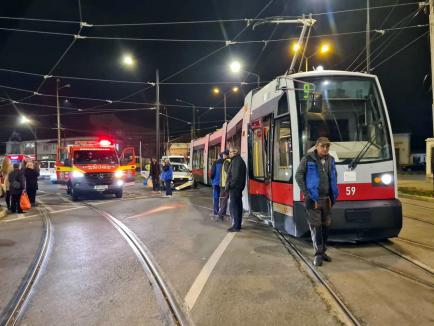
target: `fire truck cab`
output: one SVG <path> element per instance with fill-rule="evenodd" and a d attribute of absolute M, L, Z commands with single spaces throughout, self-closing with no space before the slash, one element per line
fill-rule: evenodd
<path fill-rule="evenodd" d="M 73 201 L 77 201 L 80 197 L 94 193 L 109 194 L 113 194 L 118 198 L 123 197 L 123 188 L 126 181 L 134 176 L 135 171 L 134 152 L 134 148 L 130 147 L 124 149 L 119 156 L 116 150 L 116 146 L 107 140 L 102 140 L 98 141 L 77 141 L 73 144 L 66 147 L 58 149 L 56 164 L 56 171 L 58 183 L 66 184 L 67 188 L 67 193 L 72 196 Z"/>

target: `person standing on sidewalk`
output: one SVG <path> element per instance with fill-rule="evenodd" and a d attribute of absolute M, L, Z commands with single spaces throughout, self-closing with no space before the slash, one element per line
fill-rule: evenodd
<path fill-rule="evenodd" d="M 24 170 L 24 174 L 26 182 L 26 191 L 28 195 L 32 207 L 36 207 L 36 195 L 38 188 L 38 181 L 39 173 L 38 169 L 36 169 L 33 162 L 28 162 L 25 169 Z"/>
<path fill-rule="evenodd" d="M 231 163 L 229 168 L 228 177 L 226 188 L 229 192 L 230 202 L 230 212 L 233 218 L 233 226 L 226 231 L 230 232 L 239 232 L 241 229 L 243 208 L 242 203 L 242 191 L 244 190 L 246 183 L 246 165 L 244 161 L 239 154 L 238 149 L 230 148 L 229 155 L 231 159 Z"/>
<path fill-rule="evenodd" d="M 307 214 L 307 220 L 310 230 L 315 254 L 313 262 L 315 266 L 321 266 L 324 260 L 330 263 L 331 259 L 326 253 L 326 244 L 328 236 L 328 228 L 331 223 L 331 208 L 335 203 L 338 196 L 337 175 L 334 158 L 329 154 L 330 142 L 328 138 L 324 137 L 319 137 L 316 142 L 316 148 L 314 152 L 307 153 L 301 161 L 295 176 L 296 181 L 304 197 Z"/>
<path fill-rule="evenodd" d="M 1 185 L 3 192 L 4 190 L 4 195 L 7 208 L 9 211 L 11 208 L 11 197 L 10 192 L 9 175 L 13 170 L 13 166 L 9 158 L 5 157 L 2 164 L 1 175 L 2 175 L 1 180 Z"/>
<path fill-rule="evenodd" d="M 220 187 L 220 199 L 218 216 L 221 221 L 224 221 L 227 211 L 227 206 L 229 197 L 229 193 L 230 192 L 226 191 L 227 176 L 229 169 L 230 163 L 231 161 L 229 157 L 229 152 L 230 151 L 226 150 L 225 151 L 221 153 L 221 154 L 223 158 L 223 162 L 221 170 Z"/>
<path fill-rule="evenodd" d="M 154 158 L 153 157 L 150 166 L 150 174 L 152 181 L 153 191 L 159 191 L 160 187 L 159 185 L 160 175 L 160 165 L 156 159 Z"/>
<path fill-rule="evenodd" d="M 25 178 L 22 170 L 20 170 L 20 165 L 16 163 L 13 166 L 13 171 L 9 175 L 9 183 L 11 198 L 11 212 L 14 213 L 18 212 L 19 213 L 24 213 L 20 206 L 20 201 L 21 195 L 25 189 Z"/>
<path fill-rule="evenodd" d="M 172 191 L 171 184 L 173 177 L 173 172 L 172 168 L 168 159 L 166 159 L 163 166 L 163 170 L 160 177 L 164 184 L 164 187 L 166 191 L 166 197 L 171 197 L 172 195 Z"/>
<path fill-rule="evenodd" d="M 220 190 L 221 174 L 223 162 L 223 156 L 224 155 L 220 154 L 220 158 L 217 160 L 212 164 L 211 173 L 211 177 L 213 193 L 213 215 L 216 219 L 218 217 L 219 209 Z"/>

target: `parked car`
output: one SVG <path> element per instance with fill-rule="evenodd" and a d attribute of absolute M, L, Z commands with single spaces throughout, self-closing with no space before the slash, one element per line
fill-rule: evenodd
<path fill-rule="evenodd" d="M 187 168 L 185 164 L 181 163 L 171 163 L 171 164 L 173 171 L 173 175 L 172 188 L 175 188 L 180 187 L 184 185 L 188 187 L 192 186 L 194 181 L 193 180 L 193 176 L 191 171 Z"/>
<path fill-rule="evenodd" d="M 419 171 L 425 171 L 426 167 L 426 163 L 424 162 L 420 163 L 418 163 L 406 165 L 403 165 L 401 166 L 401 170 L 406 172 Z"/>

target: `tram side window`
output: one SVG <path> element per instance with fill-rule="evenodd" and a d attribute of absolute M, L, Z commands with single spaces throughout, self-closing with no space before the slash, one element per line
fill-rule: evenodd
<path fill-rule="evenodd" d="M 203 150 L 194 150 L 193 155 L 193 168 L 195 169 L 199 169 L 203 168 Z"/>
<path fill-rule="evenodd" d="M 278 103 L 278 113 L 276 114 L 281 115 L 287 113 L 288 113 L 289 110 L 287 96 L 286 92 L 284 92 L 284 93 L 280 99 Z"/>
<path fill-rule="evenodd" d="M 274 153 L 274 170 L 273 172 L 274 176 L 274 180 L 279 181 L 288 182 L 292 182 L 293 167 L 292 164 L 293 158 L 293 154 L 291 134 L 291 129 L 290 125 L 289 116 L 283 118 L 275 121 L 275 130 Z"/>
<path fill-rule="evenodd" d="M 252 152 L 253 177 L 256 179 L 264 180 L 264 175 L 263 152 L 263 145 L 262 130 L 260 129 L 254 129 L 253 133 Z"/>
<path fill-rule="evenodd" d="M 219 144 L 217 145 L 212 146 L 209 148 L 208 159 L 208 166 L 209 170 L 207 171 L 211 171 L 212 164 L 216 161 L 218 160 L 220 152 L 221 145 Z"/>

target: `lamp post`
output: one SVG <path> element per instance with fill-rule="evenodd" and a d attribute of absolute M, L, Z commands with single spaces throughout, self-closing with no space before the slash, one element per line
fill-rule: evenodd
<path fill-rule="evenodd" d="M 196 105 L 190 102 L 182 100 L 183 99 L 176 99 L 177 102 L 186 104 L 192 107 L 192 116 L 191 133 L 191 140 L 193 140 L 195 138 L 196 134 L 195 126 L 196 122 L 195 123 L 196 117 Z"/>
<path fill-rule="evenodd" d="M 221 90 L 217 87 L 213 87 L 212 91 L 214 95 L 218 95 L 221 93 L 222 93 L 223 97 L 224 105 L 224 121 L 227 122 L 227 94 L 234 93 L 238 93 L 239 91 L 239 87 L 235 86 L 228 91 L 226 92 L 221 92 Z"/>
<path fill-rule="evenodd" d="M 240 62 L 238 61 L 233 61 L 229 66 L 231 71 L 234 73 L 236 73 L 243 72 L 251 75 L 256 76 L 257 82 L 257 88 L 261 87 L 260 86 L 260 75 L 256 73 L 255 73 L 242 69 L 242 66 Z"/>
<path fill-rule="evenodd" d="M 57 77 L 56 84 L 56 102 L 57 122 L 57 145 L 59 149 L 61 145 L 61 134 L 60 129 L 61 131 L 60 124 L 60 113 L 59 94 L 59 90 L 63 89 L 64 88 L 69 88 L 70 86 L 70 84 L 66 84 L 62 86 L 59 87 L 60 81 L 59 77 L 58 79 Z"/>
<path fill-rule="evenodd" d="M 32 120 L 31 120 L 22 114 L 20 117 L 20 124 L 27 125 L 31 131 L 34 137 L 34 150 L 35 158 L 36 162 L 38 160 L 37 155 L 37 137 L 36 126 Z M 32 127 L 33 124 L 33 129 Z"/>

